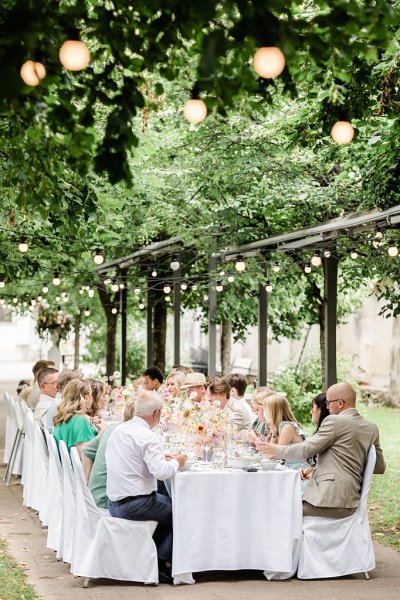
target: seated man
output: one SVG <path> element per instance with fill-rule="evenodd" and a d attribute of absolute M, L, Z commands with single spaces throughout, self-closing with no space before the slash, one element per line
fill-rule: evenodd
<path fill-rule="evenodd" d="M 136 400 L 134 418 L 116 427 L 109 437 L 105 453 L 107 473 L 107 484 L 106 489 L 109 500 L 109 511 L 112 516 L 138 521 L 155 520 L 158 524 L 154 535 L 159 561 L 159 582 L 173 582 L 166 570 L 166 563 L 172 560 L 172 504 L 170 498 L 157 493 L 157 479 L 164 480 L 171 478 L 185 465 L 186 459 L 185 455 L 178 455 L 174 458 L 164 455 L 159 439 L 152 430 L 159 422 L 163 401 L 156 393 L 141 391 Z"/>
<path fill-rule="evenodd" d="M 156 366 L 150 366 L 143 374 L 143 380 L 144 378 L 143 386 L 145 390 L 158 392 L 162 390 L 161 389 L 163 382 L 163 374 L 161 370 Z"/>
<path fill-rule="evenodd" d="M 311 474 L 303 493 L 303 516 L 323 516 L 331 518 L 344 518 L 354 513 L 359 505 L 362 482 L 369 449 L 373 443 L 376 449 L 376 461 L 374 473 L 384 473 L 386 467 L 379 441 L 379 434 L 377 426 L 363 418 L 355 408 L 356 395 L 351 385 L 347 383 L 339 383 L 330 387 L 326 393 L 326 400 L 330 415 L 325 418 L 317 432 L 305 441 L 290 445 L 279 445 L 268 443 L 259 443 L 258 448 L 266 454 L 287 460 L 311 458 L 316 455 L 316 465 Z"/>
<path fill-rule="evenodd" d="M 50 360 L 39 360 L 33 365 L 32 372 L 34 376 L 34 380 L 27 402 L 28 406 L 34 411 L 39 399 L 41 392 L 39 386 L 37 382 L 37 378 L 40 371 L 45 368 L 51 367 L 55 368 L 55 363 Z"/>
<path fill-rule="evenodd" d="M 57 391 L 56 383 L 58 375 L 58 370 L 54 368 L 49 367 L 41 370 L 38 374 L 37 381 L 40 391 L 40 395 L 34 411 L 34 419 L 43 430 L 45 416 L 56 395 Z"/>
<path fill-rule="evenodd" d="M 208 388 L 208 396 L 210 401 L 214 402 L 218 401 L 222 410 L 228 410 L 230 421 L 236 426 L 238 431 L 247 430 L 252 430 L 252 419 L 245 407 L 240 401 L 236 400 L 230 396 L 231 390 L 230 386 L 227 380 L 222 378 L 212 380 Z"/>
<path fill-rule="evenodd" d="M 187 398 L 190 398 L 194 403 L 198 403 L 202 401 L 205 397 L 206 393 L 206 379 L 204 373 L 195 372 L 187 373 L 183 382 L 180 387 L 181 391 L 185 392 Z"/>

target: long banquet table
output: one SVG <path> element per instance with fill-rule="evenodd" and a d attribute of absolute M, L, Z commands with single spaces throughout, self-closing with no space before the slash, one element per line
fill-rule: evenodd
<path fill-rule="evenodd" d="M 287 579 L 296 573 L 302 534 L 302 511 L 300 477 L 297 471 L 278 466 L 275 470 L 252 472 L 227 470 L 219 471 L 196 471 L 178 472 L 172 481 L 173 525 L 174 529 L 172 571 L 175 583 L 194 583 L 193 573 L 214 570 L 233 570 L 248 569 L 261 570 L 268 579 Z"/>

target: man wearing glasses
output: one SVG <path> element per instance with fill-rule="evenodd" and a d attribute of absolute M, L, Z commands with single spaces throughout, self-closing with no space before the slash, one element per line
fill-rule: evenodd
<path fill-rule="evenodd" d="M 309 479 L 303 493 L 303 516 L 320 516 L 336 518 L 344 518 L 354 513 L 359 506 L 361 487 L 369 449 L 373 443 L 376 449 L 376 461 L 374 473 L 383 474 L 386 467 L 379 441 L 379 434 L 377 426 L 363 418 L 356 409 L 356 393 L 349 383 L 338 383 L 327 389 L 326 396 L 330 415 L 324 419 L 317 433 L 303 442 L 287 446 L 265 443 L 259 445 L 262 452 L 284 460 L 305 459 L 317 455 L 317 464 L 309 475 Z"/>
<path fill-rule="evenodd" d="M 42 429 L 43 427 L 43 420 L 57 392 L 56 381 L 57 383 L 58 369 L 47 367 L 38 372 L 37 381 L 40 391 L 39 399 L 34 412 L 34 419 Z"/>

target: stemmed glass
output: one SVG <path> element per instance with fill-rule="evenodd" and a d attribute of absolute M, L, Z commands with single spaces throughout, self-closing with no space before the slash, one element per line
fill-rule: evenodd
<path fill-rule="evenodd" d="M 211 439 L 209 438 L 207 438 L 203 443 L 203 447 L 205 454 L 205 462 L 207 463 L 209 462 L 208 458 L 208 454 L 212 447 Z"/>

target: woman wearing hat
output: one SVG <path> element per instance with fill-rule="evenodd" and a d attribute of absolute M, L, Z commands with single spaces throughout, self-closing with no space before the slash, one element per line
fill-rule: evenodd
<path fill-rule="evenodd" d="M 193 372 L 187 374 L 182 385 L 181 386 L 181 390 L 185 392 L 187 397 L 191 399 L 194 403 L 198 403 L 202 401 L 205 397 L 206 393 L 206 379 L 204 373 Z"/>

